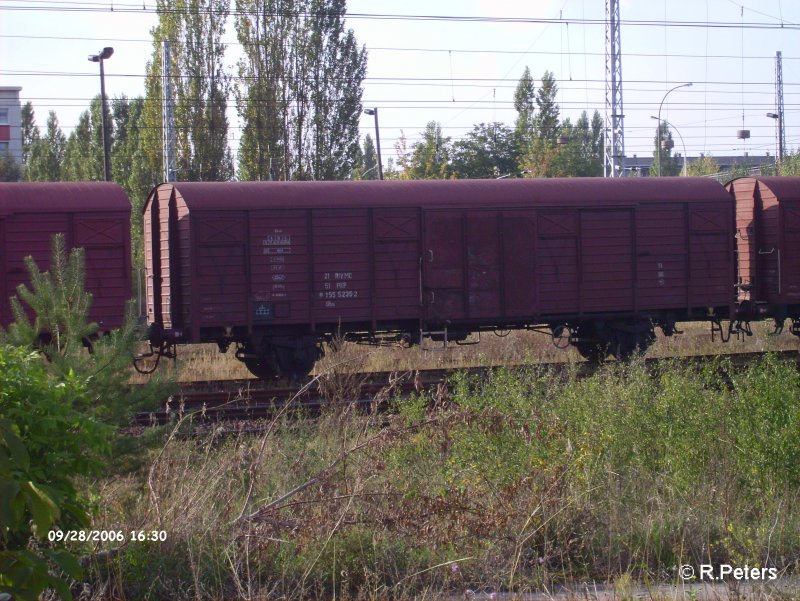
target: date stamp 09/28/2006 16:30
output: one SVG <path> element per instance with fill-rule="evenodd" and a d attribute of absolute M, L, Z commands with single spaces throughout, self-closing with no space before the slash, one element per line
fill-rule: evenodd
<path fill-rule="evenodd" d="M 163 542 L 167 540 L 167 532 L 164 530 L 133 530 L 129 531 L 117 530 L 50 530 L 48 533 L 48 540 L 52 542 Z"/>

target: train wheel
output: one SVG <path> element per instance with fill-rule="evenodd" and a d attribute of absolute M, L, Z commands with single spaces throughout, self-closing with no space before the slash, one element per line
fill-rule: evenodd
<path fill-rule="evenodd" d="M 264 380 L 271 380 L 277 378 L 280 374 L 273 362 L 269 361 L 265 358 L 261 358 L 257 359 L 244 359 L 243 362 L 249 371 L 258 378 Z"/>
<path fill-rule="evenodd" d="M 312 345 L 306 346 L 275 346 L 275 352 L 281 373 L 289 377 L 293 380 L 301 380 L 309 375 L 313 369 L 318 359 L 322 357 L 324 353 L 322 348 L 317 342 Z"/>
<path fill-rule="evenodd" d="M 242 361 L 248 370 L 256 377 L 263 380 L 271 380 L 280 376 L 280 368 L 276 361 L 273 353 L 266 354 L 255 351 L 251 344 L 247 344 L 239 351 L 237 351 L 237 358 Z"/>
<path fill-rule="evenodd" d="M 598 363 L 604 360 L 608 353 L 608 344 L 599 336 L 597 327 L 593 324 L 580 324 L 575 331 L 578 340 L 574 344 L 580 355 L 590 363 Z"/>
<path fill-rule="evenodd" d="M 644 354 L 655 339 L 655 335 L 652 328 L 632 332 L 617 330 L 611 336 L 612 353 L 617 360 L 621 361 L 625 361 L 638 353 Z"/>

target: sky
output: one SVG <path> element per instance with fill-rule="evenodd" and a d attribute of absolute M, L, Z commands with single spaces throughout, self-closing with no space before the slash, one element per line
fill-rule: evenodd
<path fill-rule="evenodd" d="M 513 107 L 513 90 L 527 65 L 538 84 L 546 69 L 556 76 L 561 117 L 575 121 L 583 111 L 605 113 L 605 0 L 406 0 L 402 3 L 383 0 L 348 0 L 348 24 L 368 52 L 368 70 L 363 97 L 364 108 L 378 107 L 383 161 L 396 155 L 394 146 L 402 132 L 411 146 L 430 120 L 439 122 L 452 141 L 462 138 L 475 124 L 497 121 L 512 126 L 517 115 Z M 800 148 L 800 2 L 793 0 L 622 0 L 620 4 L 625 155 L 652 156 L 657 112 L 672 125 L 677 153 L 719 156 L 776 154 L 776 122 L 765 114 L 775 112 L 775 56 L 782 52 L 785 133 L 788 151 Z M 154 0 L 0 0 L 0 86 L 22 86 L 21 100 L 33 102 L 38 124 L 43 127 L 49 110 L 55 110 L 67 135 L 99 89 L 99 67 L 86 58 L 110 45 L 116 52 L 105 64 L 107 95 L 143 96 L 145 66 L 153 51 L 149 33 L 157 20 Z M 223 40 L 228 44 L 225 61 L 234 73 L 239 50 L 232 21 Z M 241 134 L 235 110 L 231 105 L 230 145 L 235 153 Z M 374 133 L 374 117 L 362 115 L 361 134 Z M 737 130 L 750 130 L 750 139 L 737 139 Z M 687 82 L 693 86 L 670 90 Z"/>

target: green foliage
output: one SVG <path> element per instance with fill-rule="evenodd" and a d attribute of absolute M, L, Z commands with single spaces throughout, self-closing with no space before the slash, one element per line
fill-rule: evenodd
<path fill-rule="evenodd" d="M 46 138 L 34 137 L 31 144 L 29 159 L 25 167 L 25 180 L 30 181 L 57 181 L 61 180 L 61 174 L 67 140 L 59 126 L 57 116 L 54 111 L 50 111 L 47 123 L 47 129 Z"/>
<path fill-rule="evenodd" d="M 489 124 L 482 123 L 474 126 L 473 130 L 467 133 L 465 138 L 454 143 L 452 150 L 452 170 L 454 175 L 459 178 L 495 178 L 508 175 L 516 176 L 518 167 L 518 159 L 517 146 L 514 131 L 508 127 L 496 122 Z"/>
<path fill-rule="evenodd" d="M 102 181 L 104 177 L 101 114 L 101 100 L 99 95 L 92 100 L 89 110 L 85 111 L 80 115 L 78 125 L 67 138 L 62 169 L 62 179 L 72 181 Z"/>
<path fill-rule="evenodd" d="M 443 135 L 441 126 L 438 122 L 432 121 L 427 124 L 425 131 L 421 133 L 422 140 L 414 145 L 411 150 L 409 162 L 407 166 L 407 175 L 409 179 L 447 179 L 450 175 L 450 160 L 451 144 L 450 138 Z"/>
<path fill-rule="evenodd" d="M 47 533 L 53 526 L 63 530 L 84 528 L 88 525 L 88 502 L 77 492 L 73 480 L 75 476 L 95 473 L 100 465 L 98 458 L 107 448 L 108 429 L 77 409 L 85 403 L 86 383 L 73 374 L 57 379 L 49 375 L 39 355 L 23 348 L 2 345 L 0 349 L 0 591 L 8 592 L 22 599 L 36 599 L 46 588 L 53 588 L 64 598 L 71 598 L 66 582 L 53 574 L 63 573 L 72 578 L 80 576 L 80 566 L 71 554 L 47 543 Z"/>
<path fill-rule="evenodd" d="M 180 0 L 176 2 L 161 0 L 156 4 L 160 22 L 153 30 L 153 56 L 146 69 L 146 98 L 143 117 L 145 122 L 143 143 L 150 173 L 163 173 L 161 153 L 162 116 L 164 97 L 162 86 L 162 40 L 170 40 L 171 45 L 176 147 L 176 166 L 179 178 L 184 181 L 225 181 L 233 176 L 232 154 L 228 145 L 227 96 L 230 85 L 230 78 L 223 66 L 225 45 L 221 42 L 229 10 L 228 0 Z"/>
<path fill-rule="evenodd" d="M 144 146 L 145 140 L 144 99 L 140 97 L 129 99 L 124 96 L 113 99 L 112 106 L 114 124 L 114 137 L 111 150 L 111 161 L 112 179 L 122 185 L 131 200 L 131 234 L 133 265 L 143 269 L 144 262 L 143 224 L 141 216 L 148 194 L 161 179 L 161 174 L 151 170 Z"/>
<path fill-rule="evenodd" d="M 369 133 L 365 137 L 360 171 L 360 175 L 359 179 L 370 180 L 376 180 L 379 178 L 377 153 L 375 145 Z"/>
<path fill-rule="evenodd" d="M 50 368 L 56 377 L 65 378 L 75 375 L 89 382 L 84 395 L 87 405 L 82 408 L 101 420 L 118 424 L 124 423 L 132 411 L 149 402 L 158 392 L 159 384 L 154 380 L 151 386 L 134 392 L 127 384 L 131 371 L 131 358 L 134 354 L 137 342 L 136 319 L 133 304 L 128 305 L 124 327 L 96 339 L 99 325 L 87 322 L 93 296 L 84 289 L 85 269 L 83 248 L 75 248 L 67 256 L 63 235 L 55 235 L 52 242 L 52 255 L 49 272 L 42 272 L 30 256 L 26 260 L 31 282 L 30 288 L 23 284 L 17 288 L 17 296 L 11 299 L 14 320 L 4 337 L 14 345 L 41 348 L 50 361 Z M 25 304 L 34 313 L 34 320 L 29 319 Z M 86 352 L 90 344 L 92 353 Z"/>
<path fill-rule="evenodd" d="M 800 148 L 793 153 L 787 153 L 781 161 L 780 168 L 780 175 L 785 176 L 800 176 Z"/>
<path fill-rule="evenodd" d="M 515 90 L 514 97 L 514 106 L 517 113 L 517 118 L 515 126 L 515 135 L 517 148 L 517 152 L 522 155 L 528 151 L 533 138 L 535 107 L 535 100 L 536 96 L 535 85 L 529 68 L 526 66 Z"/>
<path fill-rule="evenodd" d="M 46 333 L 51 341 L 48 354 L 54 359 L 73 356 L 83 347 L 83 341 L 97 333 L 98 325 L 86 323 L 93 296 L 84 290 L 85 269 L 84 262 L 84 250 L 80 248 L 74 249 L 67 258 L 63 233 L 52 238 L 52 263 L 50 272 L 41 272 L 31 256 L 24 260 L 30 276 L 32 291 L 22 284 L 17 287 L 17 296 L 11 299 L 13 315 L 16 321 L 9 326 L 9 339 L 15 344 L 23 346 L 33 346 L 37 344 L 42 333 Z M 19 299 L 22 299 L 35 313 L 35 321 L 31 323 Z"/>
<path fill-rule="evenodd" d="M 560 122 L 559 118 L 560 108 L 556 101 L 558 89 L 553 73 L 546 70 L 542 77 L 542 82 L 541 87 L 537 90 L 535 100 L 538 111 L 534 119 L 534 131 L 536 137 L 551 144 L 555 144 L 560 128 Z"/>
<path fill-rule="evenodd" d="M 668 146 L 674 145 L 672 134 L 666 121 L 662 121 L 658 126 L 654 137 L 653 164 L 650 175 L 655 176 L 676 176 L 681 173 L 682 166 L 682 162 L 678 157 L 673 155 L 673 149 Z M 660 161 L 660 172 L 659 169 L 659 159 Z M 667 144 L 666 148 L 663 143 Z"/>
<path fill-rule="evenodd" d="M 362 83 L 366 75 L 366 49 L 359 46 L 352 30 L 345 30 L 346 0 L 236 0 L 236 29 L 245 53 L 238 66 L 241 83 L 236 90 L 240 115 L 244 124 L 239 152 L 240 178 L 254 180 L 318 180 L 343 179 L 349 176 L 356 164 L 361 113 Z"/>
<path fill-rule="evenodd" d="M 703 155 L 701 158 L 689 161 L 687 165 L 687 176 L 698 176 L 715 175 L 719 173 L 720 169 L 718 164 L 711 155 Z"/>
<path fill-rule="evenodd" d="M 31 149 L 35 141 L 39 139 L 39 132 L 35 122 L 35 115 L 32 103 L 29 101 L 22 106 L 21 113 L 22 147 L 22 158 L 23 166 L 27 166 L 30 157 Z"/>
<path fill-rule="evenodd" d="M 22 170 L 20 166 L 7 150 L 6 152 L 0 152 L 0 181 L 5 182 L 16 182 L 21 180 L 22 176 Z"/>

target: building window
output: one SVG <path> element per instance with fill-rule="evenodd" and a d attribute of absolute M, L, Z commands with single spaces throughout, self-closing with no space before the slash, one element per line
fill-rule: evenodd
<path fill-rule="evenodd" d="M 8 117 L 8 109 L 6 108 L 0 108 L 0 125 L 7 125 L 9 124 Z"/>
<path fill-rule="evenodd" d="M 0 153 L 4 153 L 9 151 L 9 142 L 4 142 L 0 141 Z"/>

